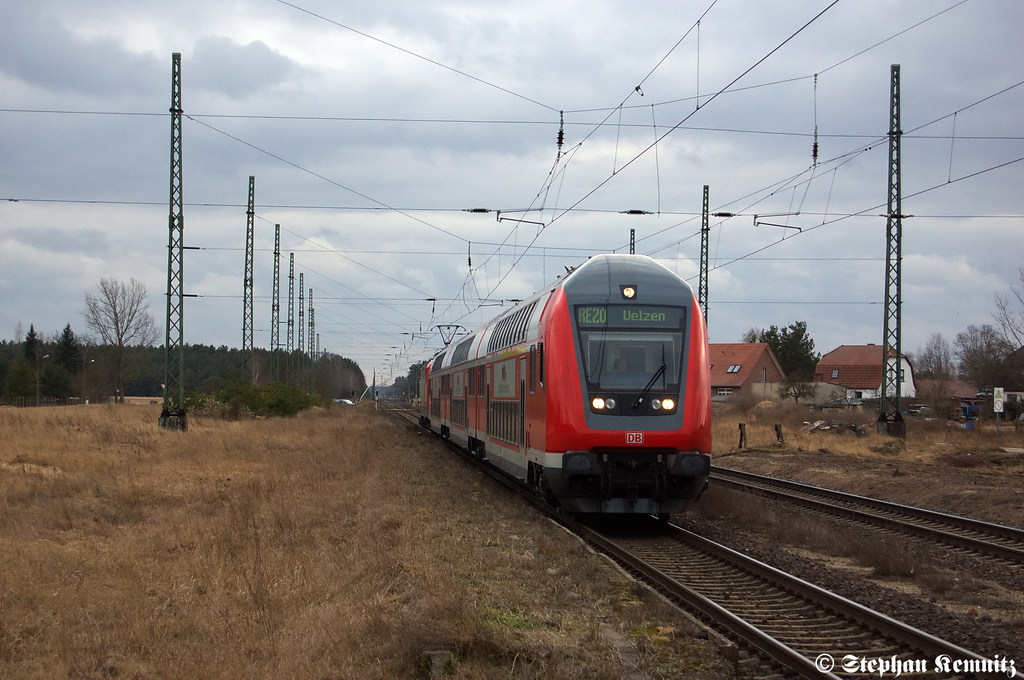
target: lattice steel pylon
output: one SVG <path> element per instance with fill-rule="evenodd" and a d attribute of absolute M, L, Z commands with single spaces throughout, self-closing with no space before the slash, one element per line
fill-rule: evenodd
<path fill-rule="evenodd" d="M 308 291 L 308 340 L 310 360 L 310 379 L 309 384 L 311 393 L 315 392 L 316 380 L 315 376 L 316 362 L 316 354 L 314 341 L 315 337 L 315 313 L 313 299 L 313 290 L 311 287 Z"/>
<path fill-rule="evenodd" d="M 879 433 L 902 437 L 906 436 L 906 425 L 901 412 L 902 365 L 901 328 L 901 248 L 902 230 L 901 177 L 900 67 L 897 63 L 891 66 L 888 179 L 886 270 L 884 321 L 882 351 L 882 379 L 879 412 L 876 429 Z"/>
<path fill-rule="evenodd" d="M 709 240 L 709 185 L 704 185 L 703 192 L 700 267 L 698 289 L 698 300 L 706 325 L 708 316 L 708 262 Z"/>
<path fill-rule="evenodd" d="M 295 299 L 294 292 L 295 279 L 294 274 L 294 253 L 289 253 L 289 275 L 288 298 L 287 323 L 286 331 L 287 357 L 287 373 L 286 382 L 290 385 L 292 380 L 294 371 L 294 310 Z"/>
<path fill-rule="evenodd" d="M 287 352 L 290 357 L 294 349 L 294 306 L 295 301 L 294 290 L 294 253 L 290 253 L 289 262 L 289 277 L 288 300 L 287 323 L 286 332 L 287 336 L 286 340 Z"/>
<path fill-rule="evenodd" d="M 187 420 L 184 397 L 183 318 L 183 217 L 182 176 L 182 118 L 181 53 L 172 53 L 170 178 L 168 258 L 166 301 L 164 398 L 159 424 L 163 428 L 177 430 L 187 430 Z"/>
<path fill-rule="evenodd" d="M 305 351 L 304 342 L 304 272 L 299 273 L 298 319 L 297 348 L 301 355 Z"/>
<path fill-rule="evenodd" d="M 280 315 L 280 224 L 275 224 L 275 238 L 273 272 L 273 284 L 271 318 L 271 338 L 270 347 L 274 362 L 275 370 L 275 380 L 280 380 Z"/>
<path fill-rule="evenodd" d="M 249 180 L 247 218 L 243 302 L 243 327 L 242 331 L 243 381 L 255 384 L 255 378 L 253 348 L 253 283 L 254 237 L 254 218 L 255 214 L 254 203 L 255 177 L 250 175 Z"/>

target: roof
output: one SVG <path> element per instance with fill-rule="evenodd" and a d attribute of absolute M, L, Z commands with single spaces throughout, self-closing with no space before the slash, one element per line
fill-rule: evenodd
<path fill-rule="evenodd" d="M 822 356 L 816 367 L 814 377 L 815 381 L 834 383 L 850 388 L 869 389 L 879 389 L 882 382 L 882 345 L 843 345 Z M 895 351 L 890 348 L 890 356 L 895 356 Z"/>
<path fill-rule="evenodd" d="M 939 394 L 946 395 L 952 398 L 961 399 L 967 399 L 974 398 L 978 392 L 975 386 L 967 382 L 958 380 L 948 380 L 916 379 L 917 393 L 919 399 L 928 397 Z"/>
<path fill-rule="evenodd" d="M 709 343 L 710 378 L 712 386 L 739 387 L 749 382 L 753 371 L 764 364 L 765 356 L 778 371 L 778 375 L 785 379 L 785 374 L 767 343 Z"/>

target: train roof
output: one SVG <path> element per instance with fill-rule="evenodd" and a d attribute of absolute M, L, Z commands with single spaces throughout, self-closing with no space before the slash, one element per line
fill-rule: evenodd
<path fill-rule="evenodd" d="M 543 308 L 539 301 L 544 300 L 555 290 L 561 288 L 574 292 L 601 289 L 603 294 L 611 287 L 616 287 L 629 276 L 628 284 L 639 285 L 671 280 L 674 285 L 667 290 L 650 291 L 659 303 L 669 297 L 675 299 L 682 289 L 692 294 L 692 289 L 683 279 L 659 262 L 647 256 L 624 254 L 600 254 L 592 257 L 568 273 L 496 317 L 458 342 L 454 347 L 449 346 L 435 355 L 430 364 L 432 370 L 475 359 L 525 341 L 532 331 L 536 331 L 539 315 Z"/>

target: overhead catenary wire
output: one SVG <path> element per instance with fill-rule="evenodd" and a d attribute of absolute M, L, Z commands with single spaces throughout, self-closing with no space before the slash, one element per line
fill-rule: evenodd
<path fill-rule="evenodd" d="M 463 77 L 552 111 L 557 111 L 558 109 L 516 92 L 438 61 L 425 56 L 342 23 L 285 0 L 275 0 L 281 4 L 338 27 L 438 67 Z"/>
<path fill-rule="evenodd" d="M 705 106 L 714 100 L 721 94 L 769 58 L 803 31 L 826 12 L 837 4 L 840 0 L 833 0 L 832 2 L 787 38 L 763 56 L 705 102 Z M 666 137 L 671 134 L 696 113 L 694 111 L 658 138 L 649 146 L 636 155 L 618 170 L 624 169 L 655 147 Z M 568 209 L 564 209 L 552 217 L 547 226 L 553 223 L 565 215 L 572 208 L 576 207 L 612 179 L 616 173 L 614 173 L 599 183 L 594 188 L 587 192 Z M 492 296 L 494 292 L 508 276 L 522 258 L 516 259 L 506 272 L 489 292 L 487 296 Z M 657 65 L 638 85 L 626 98 L 627 99 L 635 92 L 639 92 L 641 86 L 657 67 Z M 539 230 L 528 245 L 527 250 L 534 245 L 543 231 Z M 715 5 L 714 1 L 706 11 Z M 609 113 L 605 121 L 613 114 Z"/>
<path fill-rule="evenodd" d="M 539 256 L 532 252 L 524 253 L 519 257 L 530 257 Z M 953 136 L 949 137 L 950 141 L 951 147 L 956 136 L 955 133 Z M 585 210 L 585 208 L 579 207 L 573 211 L 581 211 Z M 657 136 L 657 127 L 655 123 L 653 126 L 655 130 L 655 136 Z M 644 104 L 652 106 L 652 113 L 654 110 L 654 104 Z M 949 174 L 952 180 L 952 168 Z M 386 209 L 388 208 L 383 208 L 375 207 L 374 209 Z M 809 212 L 803 213 L 807 215 L 813 214 Z M 657 147 L 653 150 L 657 153 Z M 833 177 L 835 176 L 835 172 L 833 169 Z M 952 164 L 952 153 L 951 155 L 951 166 Z M 410 210 L 420 210 L 418 209 L 407 209 Z M 954 114 L 954 123 L 956 119 Z M 954 127 L 954 134 L 955 132 L 955 125 Z M 699 86 L 698 91 L 699 93 Z"/>

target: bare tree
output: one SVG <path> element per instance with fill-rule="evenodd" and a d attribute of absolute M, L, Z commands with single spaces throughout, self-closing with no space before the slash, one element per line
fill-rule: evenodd
<path fill-rule="evenodd" d="M 799 399 L 806 397 L 814 397 L 816 392 L 815 386 L 813 382 L 802 380 L 798 378 L 787 378 L 785 382 L 779 391 L 780 398 L 792 398 L 796 404 L 800 404 Z"/>
<path fill-rule="evenodd" d="M 124 401 L 124 384 L 128 370 L 128 346 L 150 346 L 158 339 L 158 331 L 153 317 L 148 310 L 146 286 L 133 278 L 128 284 L 114 279 L 101 279 L 98 296 L 85 294 L 86 310 L 83 314 L 87 326 L 98 334 L 104 343 L 112 347 L 119 400 Z"/>
<path fill-rule="evenodd" d="M 947 381 L 952 380 L 955 375 L 955 369 L 951 347 L 941 333 L 932 333 L 924 349 L 920 349 L 914 357 L 914 375 L 922 378 Z"/>
<path fill-rule="evenodd" d="M 1023 308 L 1019 311 L 1013 310 L 1009 296 L 995 294 L 995 299 L 997 311 L 993 315 L 1005 339 L 1018 347 L 1024 346 L 1024 269 L 1020 269 L 1019 274 L 1022 287 L 1018 289 L 1011 286 L 1012 295 Z"/>
<path fill-rule="evenodd" d="M 987 324 L 980 327 L 968 326 L 967 331 L 958 334 L 955 343 L 961 378 L 972 384 L 980 391 L 1003 385 L 1007 378 L 1007 357 L 1015 348 L 992 326 Z"/>

